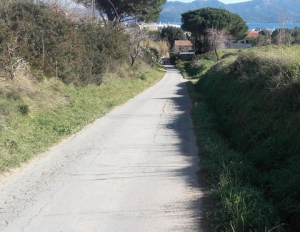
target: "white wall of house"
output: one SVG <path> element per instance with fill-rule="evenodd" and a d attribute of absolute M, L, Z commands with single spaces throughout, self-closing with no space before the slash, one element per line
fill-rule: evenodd
<path fill-rule="evenodd" d="M 160 28 L 159 24 L 155 23 L 142 23 L 144 24 L 139 24 L 140 29 L 145 29 L 151 31 L 156 31 L 160 29 Z"/>
<path fill-rule="evenodd" d="M 228 41 L 225 46 L 226 48 L 233 49 L 240 49 L 251 48 L 252 46 L 249 40 L 250 39 L 243 39 L 245 40 L 240 40 L 236 42 L 233 40 L 228 40 Z"/>
<path fill-rule="evenodd" d="M 192 51 L 193 50 L 193 46 L 174 46 L 174 52 L 178 53 L 179 52 L 185 52 Z"/>

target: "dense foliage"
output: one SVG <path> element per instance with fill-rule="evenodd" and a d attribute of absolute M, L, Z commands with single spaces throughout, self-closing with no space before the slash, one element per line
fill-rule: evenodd
<path fill-rule="evenodd" d="M 97 8 L 100 13 L 104 13 L 110 21 L 120 21 L 123 17 L 130 16 L 134 16 L 141 20 L 148 21 L 154 21 L 158 19 L 160 11 L 162 10 L 162 5 L 166 3 L 166 0 L 96 0 Z M 91 0 L 77 0 L 77 2 L 83 3 L 88 6 L 91 6 Z"/>
<path fill-rule="evenodd" d="M 1 9 L 0 10 L 0 22 L 1 26 L 0 41 L 0 60 L 1 66 L 8 67 L 17 65 L 17 61 L 22 60 L 29 63 L 34 69 L 42 72 L 47 76 L 55 76 L 67 82 L 80 83 L 100 83 L 108 64 L 117 63 L 121 64 L 127 61 L 128 57 L 128 49 L 129 39 L 122 29 L 116 28 L 105 28 L 98 24 L 93 23 L 88 20 L 79 22 L 74 22 L 62 14 L 50 9 L 49 6 L 18 2 Z M 12 72 L 15 70 L 6 70 Z"/>
<path fill-rule="evenodd" d="M 182 28 L 187 31 L 191 32 L 195 43 L 195 47 L 198 52 L 203 53 L 208 52 L 210 47 L 209 43 L 207 31 L 208 29 L 213 28 L 220 30 L 225 30 L 229 35 L 233 37 L 237 40 L 245 38 L 247 35 L 248 28 L 246 24 L 240 16 L 229 11 L 224 9 L 216 8 L 209 8 L 202 8 L 197 10 L 189 11 L 183 14 L 182 15 Z"/>
<path fill-rule="evenodd" d="M 274 44 L 277 45 L 289 45 L 300 44 L 300 28 L 293 28 L 295 29 L 280 28 L 273 31 L 266 30 L 262 30 L 259 32 L 259 36 L 257 38 L 253 38 L 251 39 L 251 43 L 255 46 L 262 46 Z"/>
<path fill-rule="evenodd" d="M 179 28 L 168 26 L 163 28 L 160 35 L 161 35 L 161 39 L 168 41 L 170 48 L 173 48 L 175 40 L 182 40 L 186 39 L 186 37 L 183 30 L 180 28 Z"/>

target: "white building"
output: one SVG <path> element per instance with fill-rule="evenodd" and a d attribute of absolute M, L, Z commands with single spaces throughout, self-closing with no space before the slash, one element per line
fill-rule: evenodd
<path fill-rule="evenodd" d="M 140 29 L 144 29 L 152 31 L 162 30 L 165 27 L 175 27 L 180 28 L 180 26 L 179 25 L 171 24 L 155 23 L 140 23 L 138 24 L 140 28 Z"/>
<path fill-rule="evenodd" d="M 229 38 L 226 43 L 225 46 L 226 48 L 231 49 L 241 49 L 250 48 L 252 47 L 252 43 L 251 45 L 250 40 L 253 38 L 257 38 L 259 36 L 259 32 L 257 31 L 250 31 L 247 36 L 247 38 L 242 40 L 236 41 L 235 42 L 234 38 Z"/>

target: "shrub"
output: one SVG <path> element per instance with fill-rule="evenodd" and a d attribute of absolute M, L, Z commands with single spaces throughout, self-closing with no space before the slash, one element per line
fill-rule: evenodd
<path fill-rule="evenodd" d="M 128 36 L 124 33 L 123 29 L 115 27 L 107 28 L 103 27 L 99 24 L 95 24 L 93 21 L 86 19 L 88 20 L 82 20 L 78 25 L 78 32 L 82 38 L 84 45 L 86 53 L 85 58 L 85 71 L 81 77 L 82 81 L 91 82 L 95 82 L 101 85 L 103 73 L 107 70 L 114 71 L 125 62 L 127 61 L 128 56 L 129 44 L 129 40 Z"/>
<path fill-rule="evenodd" d="M 110 28 L 104 28 L 100 24 L 94 23 L 88 20 L 83 20 L 79 22 L 74 22 L 65 15 L 55 11 L 45 5 L 39 5 L 23 2 L 10 3 L 5 7 L 0 8 L 0 23 L 1 27 L 0 38 L 0 69 L 13 62 L 16 57 L 20 57 L 30 63 L 33 68 L 44 72 L 46 76 L 58 77 L 67 83 L 85 84 L 92 83 L 101 84 L 103 75 L 107 67 L 114 68 L 127 61 L 128 55 L 128 37 L 122 29 L 116 27 Z"/>
<path fill-rule="evenodd" d="M 14 57 L 22 57 L 31 64 L 34 68 L 42 70 L 49 76 L 57 76 L 69 83 L 79 78 L 76 71 L 81 68 L 80 64 L 82 59 L 83 47 L 82 41 L 76 35 L 75 24 L 60 14 L 46 8 L 46 6 L 20 2 L 11 4 L 0 12 L 0 19 L 6 26 L 3 31 L 8 35 L 6 38 L 7 48 L 5 52 Z M 77 70 L 74 72 L 71 70 Z"/>
<path fill-rule="evenodd" d="M 20 105 L 19 108 L 20 113 L 23 115 L 27 115 L 29 113 L 29 109 L 28 105 Z"/>

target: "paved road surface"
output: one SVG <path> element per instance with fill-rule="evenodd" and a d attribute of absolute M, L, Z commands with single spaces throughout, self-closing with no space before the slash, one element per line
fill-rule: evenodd
<path fill-rule="evenodd" d="M 178 72 L 170 67 L 165 77 L 156 85 L 94 123 L 76 135 L 60 144 L 33 161 L 23 169 L 0 181 L 0 231 L 15 232 L 145 232 L 183 232 L 200 231 L 201 219 L 200 207 L 202 194 L 197 181 L 198 162 L 197 153 L 190 115 L 190 103 L 183 78 Z"/>

